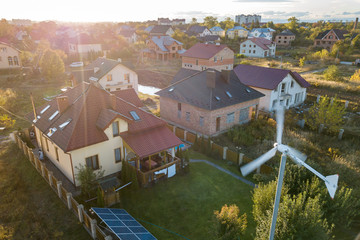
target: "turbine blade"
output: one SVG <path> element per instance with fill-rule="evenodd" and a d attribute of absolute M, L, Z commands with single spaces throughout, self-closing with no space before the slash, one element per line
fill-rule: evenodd
<path fill-rule="evenodd" d="M 241 166 L 241 171 L 244 176 L 248 175 L 248 174 L 259 167 L 267 161 L 269 160 L 276 154 L 277 148 L 273 147 L 275 148 L 273 148 L 258 158 L 247 164 L 242 167 Z"/>
<path fill-rule="evenodd" d="M 333 175 L 327 176 L 325 178 L 325 183 L 329 193 L 332 199 L 333 198 L 334 198 L 335 193 L 337 189 L 337 185 L 339 177 L 339 175 L 337 174 Z"/>
<path fill-rule="evenodd" d="M 307 156 L 296 149 L 293 148 L 287 145 L 284 146 L 287 148 L 288 148 L 289 154 L 292 155 L 293 155 L 298 158 L 302 161 L 305 162 L 307 158 Z"/>
<path fill-rule="evenodd" d="M 284 107 L 279 104 L 281 103 L 278 103 L 278 106 L 276 110 L 276 114 L 277 130 L 277 140 L 276 140 L 278 144 L 281 144 L 282 140 L 283 131 L 284 127 L 284 118 L 285 112 Z"/>

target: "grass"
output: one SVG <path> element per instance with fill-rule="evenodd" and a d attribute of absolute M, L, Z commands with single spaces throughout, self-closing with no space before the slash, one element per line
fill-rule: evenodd
<path fill-rule="evenodd" d="M 0 190 L 1 194 L 0 201 L 0 239 L 89 239 L 90 236 L 78 221 L 75 215 L 69 211 L 66 207 L 34 168 L 29 161 L 14 144 L 2 144 L 0 147 Z"/>
<path fill-rule="evenodd" d="M 204 163 L 192 163 L 190 166 L 190 173 L 183 175 L 178 175 L 175 177 L 158 183 L 152 187 L 145 189 L 141 189 L 135 192 L 130 193 L 126 191 L 122 193 L 122 203 L 116 207 L 124 208 L 137 219 L 141 219 L 152 223 L 177 233 L 190 239 L 211 239 L 213 235 L 212 232 L 212 219 L 214 215 L 214 210 L 220 210 L 223 205 L 228 204 L 235 204 L 239 207 L 241 214 L 245 212 L 248 217 L 248 226 L 243 239 L 253 239 L 255 234 L 255 224 L 252 218 L 252 212 L 251 187 L 232 177 Z M 159 239 L 184 239 L 176 235 L 171 234 L 164 230 L 147 223 L 141 222 L 151 233 Z"/>

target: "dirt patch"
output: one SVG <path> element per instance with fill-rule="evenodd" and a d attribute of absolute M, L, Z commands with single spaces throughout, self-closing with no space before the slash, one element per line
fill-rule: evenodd
<path fill-rule="evenodd" d="M 173 76 L 170 75 L 165 73 L 157 72 L 149 70 L 137 70 L 138 78 L 138 80 L 139 84 L 147 86 L 151 86 L 159 88 L 163 88 L 167 87 L 170 83 L 173 77 Z"/>

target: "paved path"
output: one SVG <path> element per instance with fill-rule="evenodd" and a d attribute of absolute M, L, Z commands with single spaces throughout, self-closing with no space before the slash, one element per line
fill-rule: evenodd
<path fill-rule="evenodd" d="M 226 173 L 235 178 L 253 187 L 257 187 L 255 186 L 257 185 L 252 182 L 233 173 L 228 170 L 223 168 L 218 165 L 211 162 L 207 160 L 191 159 L 190 158 L 190 163 L 193 163 L 202 162 L 212 166 L 225 173 Z"/>
<path fill-rule="evenodd" d="M 303 75 L 312 73 L 321 72 L 322 72 L 328 68 L 322 68 L 320 69 L 313 70 L 309 71 L 301 72 L 298 74 Z"/>

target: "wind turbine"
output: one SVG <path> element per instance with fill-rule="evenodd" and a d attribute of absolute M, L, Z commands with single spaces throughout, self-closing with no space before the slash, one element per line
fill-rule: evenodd
<path fill-rule="evenodd" d="M 331 197 L 333 199 L 337 188 L 337 185 L 339 176 L 337 175 L 324 176 L 307 164 L 305 163 L 306 155 L 293 148 L 290 147 L 282 143 L 282 137 L 284 125 L 285 112 L 284 107 L 279 104 L 276 110 L 277 134 L 276 142 L 273 148 L 258 158 L 247 164 L 241 168 L 241 172 L 245 177 L 247 175 L 275 156 L 276 152 L 278 151 L 282 153 L 280 166 L 279 170 L 277 188 L 275 198 L 273 214 L 269 238 L 271 240 L 274 238 L 275 228 L 277 217 L 282 187 L 284 173 L 285 169 L 287 155 L 298 165 L 303 166 L 309 170 L 325 182 L 325 184 Z"/>

